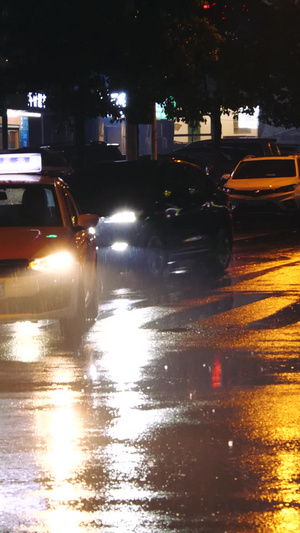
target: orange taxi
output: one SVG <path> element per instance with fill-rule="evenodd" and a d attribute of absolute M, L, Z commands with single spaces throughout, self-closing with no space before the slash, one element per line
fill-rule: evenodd
<path fill-rule="evenodd" d="M 36 321 L 48 319 L 58 320 L 62 334 L 68 339 L 80 337 L 85 330 L 87 318 L 96 318 L 98 306 L 97 295 L 97 256 L 95 236 L 95 227 L 98 222 L 98 215 L 82 214 L 71 194 L 68 185 L 61 179 L 41 175 L 42 165 L 40 154 L 30 153 L 22 154 L 0 153 L 0 322 L 4 323 L 14 321 Z"/>

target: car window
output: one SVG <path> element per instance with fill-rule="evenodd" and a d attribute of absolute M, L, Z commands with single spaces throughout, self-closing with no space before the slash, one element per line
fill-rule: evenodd
<path fill-rule="evenodd" d="M 185 169 L 185 173 L 190 193 L 194 187 L 195 192 L 202 193 L 206 193 L 215 189 L 212 181 L 206 174 L 206 173 L 198 168 L 193 166 L 189 165 Z"/>
<path fill-rule="evenodd" d="M 210 187 L 214 187 L 211 181 L 206 175 L 205 172 L 195 166 L 182 163 L 168 165 L 160 170 L 161 176 L 161 183 L 165 189 L 175 193 L 176 192 L 185 195 L 192 196 L 203 192 L 207 192 Z"/>
<path fill-rule="evenodd" d="M 252 160 L 241 162 L 233 176 L 234 179 L 254 179 L 275 177 L 294 177 L 296 174 L 295 164 L 294 160 L 264 160 L 256 161 Z"/>
<path fill-rule="evenodd" d="M 40 226 L 61 226 L 62 222 L 53 187 L 45 187 L 38 185 L 8 186 L 0 185 L 0 226 L 5 227 L 14 227 L 19 226 L 23 227 Z"/>
<path fill-rule="evenodd" d="M 271 143 L 268 143 L 269 150 L 271 154 L 276 156 L 279 155 L 280 155 L 280 150 L 279 145 L 278 147 L 275 143 L 269 142 Z"/>
<path fill-rule="evenodd" d="M 72 196 L 66 191 L 64 192 L 65 202 L 66 206 L 69 217 L 72 224 L 74 227 L 77 223 L 79 213 L 74 200 Z"/>

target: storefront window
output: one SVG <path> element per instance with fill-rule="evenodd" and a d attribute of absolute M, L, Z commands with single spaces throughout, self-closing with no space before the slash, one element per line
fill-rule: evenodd
<path fill-rule="evenodd" d="M 8 149 L 15 149 L 19 147 L 19 130 L 16 128 L 8 128 Z M 0 148 L 3 149 L 2 129 L 1 127 L 0 130 Z"/>

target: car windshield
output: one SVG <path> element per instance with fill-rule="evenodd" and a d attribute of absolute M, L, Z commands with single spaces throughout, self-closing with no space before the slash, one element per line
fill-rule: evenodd
<path fill-rule="evenodd" d="M 235 179 L 254 179 L 273 178 L 292 177 L 296 176 L 296 171 L 295 164 L 294 160 L 277 160 L 260 160 L 259 161 L 251 160 L 242 162 L 237 169 L 233 177 Z"/>
<path fill-rule="evenodd" d="M 62 222 L 53 187 L 46 187 L 38 185 L 28 185 L 17 186 L 0 184 L 0 227 L 13 227 L 52 226 L 61 226 Z"/>

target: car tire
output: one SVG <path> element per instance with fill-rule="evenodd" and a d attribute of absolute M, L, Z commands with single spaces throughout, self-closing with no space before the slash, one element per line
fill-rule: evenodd
<path fill-rule="evenodd" d="M 149 239 L 146 248 L 146 256 L 145 261 L 146 265 L 146 272 L 153 278 L 158 278 L 162 277 L 165 271 L 166 266 L 167 262 L 167 257 L 165 247 L 161 238 L 157 235 L 152 235 Z"/>
<path fill-rule="evenodd" d="M 228 229 L 223 228 L 219 229 L 215 238 L 214 246 L 209 266 L 213 269 L 214 272 L 220 273 L 224 272 L 227 268 L 229 264 L 231 258 L 232 252 L 232 239 L 231 234 Z"/>
<path fill-rule="evenodd" d="M 86 329 L 86 317 L 85 302 L 83 286 L 81 283 L 80 285 L 77 298 L 77 303 L 75 312 L 73 316 L 69 318 L 64 318 L 59 320 L 61 334 L 67 342 L 79 342 Z"/>

